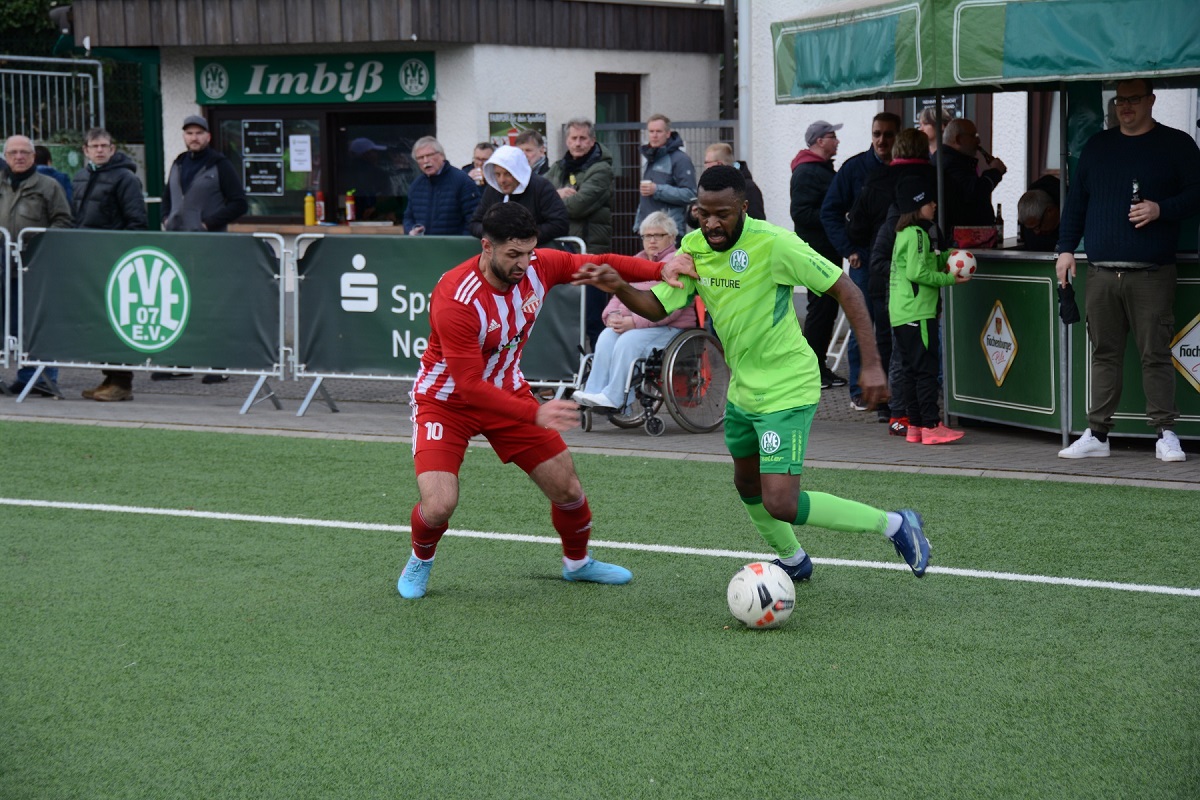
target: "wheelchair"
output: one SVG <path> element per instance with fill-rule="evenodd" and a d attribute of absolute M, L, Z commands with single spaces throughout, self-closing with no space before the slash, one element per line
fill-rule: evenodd
<path fill-rule="evenodd" d="M 661 436 L 665 430 L 665 420 L 658 414 L 664 405 L 672 419 L 683 429 L 692 433 L 709 433 L 723 424 L 730 373 L 719 340 L 704 328 L 685 329 L 661 349 L 655 348 L 648 357 L 637 360 L 631 365 L 626 383 L 626 398 L 633 391 L 634 399 L 624 409 L 610 410 L 581 408 L 581 423 L 584 431 L 591 431 L 595 414 L 605 415 L 614 426 L 625 429 L 641 427 L 651 436 Z M 591 354 L 584 357 L 579 386 L 585 385 L 591 362 Z"/>

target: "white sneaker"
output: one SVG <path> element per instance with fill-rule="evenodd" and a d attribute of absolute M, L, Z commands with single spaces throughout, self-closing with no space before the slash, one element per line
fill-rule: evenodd
<path fill-rule="evenodd" d="M 1059 451 L 1058 456 L 1062 458 L 1075 459 L 1095 457 L 1110 457 L 1110 445 L 1108 441 L 1101 442 L 1095 438 L 1089 428 L 1078 440 L 1068 447 Z"/>
<path fill-rule="evenodd" d="M 588 393 L 580 391 L 576 391 L 571 394 L 571 399 L 582 406 L 593 407 L 603 407 L 610 408 L 614 406 L 605 396 L 599 393 Z"/>
<path fill-rule="evenodd" d="M 1177 436 L 1172 430 L 1164 430 L 1161 437 L 1156 444 L 1156 458 L 1165 462 L 1183 462 L 1187 459 Z"/>

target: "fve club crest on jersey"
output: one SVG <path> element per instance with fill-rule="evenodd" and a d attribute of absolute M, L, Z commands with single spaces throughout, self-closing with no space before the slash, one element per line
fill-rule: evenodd
<path fill-rule="evenodd" d="M 748 267 L 749 261 L 748 253 L 741 249 L 737 249 L 730 254 L 729 263 L 732 270 L 737 273 L 741 273 Z"/>

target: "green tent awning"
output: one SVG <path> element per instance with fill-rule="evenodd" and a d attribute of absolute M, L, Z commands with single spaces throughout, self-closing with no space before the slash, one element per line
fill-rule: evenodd
<path fill-rule="evenodd" d="M 1037 83 L 1118 78 L 1132 75 L 1161 78 L 1200 75 L 1200 4 L 1193 0 L 859 0 L 824 10 L 821 15 L 773 24 L 776 103 L 820 102 L 894 94 L 925 94 L 957 88 L 1014 90 Z"/>

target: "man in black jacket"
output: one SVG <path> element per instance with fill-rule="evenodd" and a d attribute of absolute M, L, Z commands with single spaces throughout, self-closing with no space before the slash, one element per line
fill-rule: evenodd
<path fill-rule="evenodd" d="M 835 173 L 833 159 L 838 150 L 839 140 L 836 132 L 843 126 L 820 120 L 807 127 L 805 138 L 807 148 L 799 152 L 793 161 L 793 169 L 790 183 L 791 215 L 797 235 L 821 255 L 836 265 L 843 260 L 831 243 L 820 220 L 820 210 Z M 847 381 L 828 368 L 826 358 L 839 308 L 837 299 L 809 291 L 803 333 L 817 357 L 821 372 L 821 389 L 846 385 Z"/>
<path fill-rule="evenodd" d="M 209 147 L 211 136 L 206 119 L 198 115 L 190 115 L 183 122 L 183 136 L 186 149 L 172 164 L 162 202 L 162 210 L 165 229 L 169 231 L 224 231 L 228 225 L 246 213 L 248 206 L 243 185 L 232 163 L 224 155 Z"/>
<path fill-rule="evenodd" d="M 947 236 L 952 236 L 955 226 L 989 226 L 995 223 L 994 208 L 991 201 L 992 192 L 1002 179 L 1007 169 L 1003 161 L 991 157 L 981 150 L 976 125 L 970 120 L 958 117 L 947 124 L 943 136 L 943 146 L 937 150 L 937 159 L 941 162 L 944 175 L 945 199 L 943 206 Z"/>
<path fill-rule="evenodd" d="M 87 163 L 73 178 L 73 210 L 75 227 L 114 230 L 148 230 L 147 212 L 142 186 L 136 175 L 136 164 L 129 156 L 116 150 L 111 135 L 105 129 L 93 128 L 85 136 L 84 153 Z M 82 391 L 83 398 L 104 402 L 132 400 L 133 371 L 121 370 L 103 370 L 104 379 L 97 387 Z"/>

